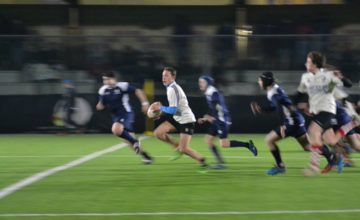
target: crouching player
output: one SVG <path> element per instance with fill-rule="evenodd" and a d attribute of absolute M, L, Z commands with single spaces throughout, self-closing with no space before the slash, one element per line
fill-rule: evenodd
<path fill-rule="evenodd" d="M 112 133 L 128 142 L 133 148 L 136 154 L 141 155 L 144 163 L 149 164 L 152 162 L 152 158 L 144 151 L 141 149 L 139 140 L 135 138 L 133 133 L 134 114 L 131 107 L 129 100 L 129 95 L 134 93 L 142 104 L 142 110 L 145 114 L 149 106 L 149 103 L 145 95 L 141 89 L 138 89 L 126 82 L 117 82 L 115 75 L 112 71 L 107 73 L 103 74 L 103 86 L 99 90 L 99 100 L 96 106 L 96 110 L 102 110 L 106 107 L 110 109 L 113 123 L 112 128 Z"/>
<path fill-rule="evenodd" d="M 307 132 L 305 126 L 305 120 L 299 111 L 293 106 L 292 102 L 288 96 L 282 88 L 276 83 L 272 72 L 265 72 L 258 78 L 258 83 L 261 89 L 265 90 L 267 93 L 267 98 L 269 101 L 269 105 L 260 106 L 258 103 L 254 102 L 251 103 L 251 108 L 254 114 L 259 114 L 265 112 L 271 112 L 276 111 L 279 113 L 281 121 L 281 125 L 277 128 L 268 133 L 266 137 L 266 142 L 276 162 L 275 166 L 267 171 L 267 175 L 275 175 L 287 172 L 286 171 L 285 165 L 281 157 L 280 151 L 276 143 L 283 138 L 292 137 L 296 138 L 296 139 L 305 151 L 309 151 L 309 143 L 307 137 Z"/>
<path fill-rule="evenodd" d="M 205 94 L 210 114 L 206 114 L 201 118 L 198 119 L 198 123 L 202 124 L 206 122 L 210 123 L 210 127 L 208 133 L 205 137 L 205 141 L 215 157 L 217 161 L 217 165 L 212 168 L 221 169 L 225 168 L 224 161 L 219 151 L 214 143 L 216 136 L 218 135 L 220 139 L 220 143 L 221 147 L 226 148 L 242 147 L 246 148 L 252 152 L 257 157 L 257 149 L 254 145 L 252 141 L 246 142 L 234 140 L 229 140 L 228 137 L 229 128 L 231 124 L 231 118 L 223 96 L 217 89 L 214 85 L 214 79 L 210 76 L 204 75 L 199 78 L 199 89 Z"/>

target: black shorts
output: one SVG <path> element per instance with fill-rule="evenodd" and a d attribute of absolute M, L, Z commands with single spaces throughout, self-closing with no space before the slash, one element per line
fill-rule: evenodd
<path fill-rule="evenodd" d="M 291 137 L 298 138 L 306 134 L 307 132 L 306 127 L 303 125 L 285 125 L 286 129 L 285 130 L 285 137 Z M 281 128 L 280 126 L 276 128 L 272 131 L 275 131 L 280 138 L 281 136 Z"/>
<path fill-rule="evenodd" d="M 328 112 L 319 112 L 319 113 L 313 116 L 312 121 L 316 122 L 324 131 L 337 125 L 336 115 Z"/>
<path fill-rule="evenodd" d="M 176 128 L 177 132 L 185 134 L 192 135 L 194 134 L 195 127 L 195 123 L 191 123 L 181 124 L 176 121 L 176 120 L 171 117 L 170 117 L 165 121 L 167 121 Z"/>

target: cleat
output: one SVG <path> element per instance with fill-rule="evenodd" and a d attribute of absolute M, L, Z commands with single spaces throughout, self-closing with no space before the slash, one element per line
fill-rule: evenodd
<path fill-rule="evenodd" d="M 316 169 L 310 168 L 305 168 L 303 171 L 304 176 L 310 177 L 318 175 L 320 171 Z"/>
<path fill-rule="evenodd" d="M 209 169 L 209 166 L 206 164 L 202 164 L 204 165 L 201 165 L 198 171 L 200 173 L 204 174 L 208 173 Z"/>
<path fill-rule="evenodd" d="M 153 163 L 153 160 L 151 159 L 142 159 L 142 161 L 145 165 L 149 165 Z"/>
<path fill-rule="evenodd" d="M 217 164 L 215 165 L 209 166 L 209 169 L 220 170 L 228 168 L 223 164 Z"/>
<path fill-rule="evenodd" d="M 182 157 L 183 153 L 177 150 L 174 152 L 174 156 L 170 158 L 170 161 L 174 161 L 180 159 Z"/>
<path fill-rule="evenodd" d="M 257 149 L 252 140 L 249 141 L 249 145 L 248 149 L 252 152 L 255 157 L 256 155 L 257 157 L 258 153 Z"/>
<path fill-rule="evenodd" d="M 339 157 L 336 166 L 337 164 L 337 171 L 338 173 L 342 173 L 343 171 L 343 170 L 345 163 L 343 157 L 340 155 Z"/>
<path fill-rule="evenodd" d="M 286 169 L 283 167 L 274 166 L 274 167 L 268 170 L 267 173 L 268 175 L 273 176 L 278 174 L 282 174 L 286 173 Z"/>
<path fill-rule="evenodd" d="M 327 164 L 325 168 L 321 170 L 322 175 L 323 174 L 326 174 L 332 171 L 334 167 L 333 165 Z"/>

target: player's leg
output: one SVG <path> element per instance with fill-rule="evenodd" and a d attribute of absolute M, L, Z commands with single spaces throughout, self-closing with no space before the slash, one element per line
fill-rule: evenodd
<path fill-rule="evenodd" d="M 360 152 L 360 144 L 359 135 L 357 133 L 353 132 L 349 134 L 346 137 L 346 139 L 352 148 L 358 152 Z"/>
<path fill-rule="evenodd" d="M 125 128 L 123 124 L 119 122 L 114 122 L 112 126 L 112 133 L 117 136 L 123 139 L 127 142 L 131 144 L 134 148 L 137 154 L 138 153 L 140 152 L 140 148 L 135 149 L 135 144 L 139 142 L 136 138 L 132 136 L 129 132 L 125 130 Z"/>
<path fill-rule="evenodd" d="M 216 169 L 220 169 L 225 168 L 225 162 L 218 148 L 214 143 L 216 136 L 215 135 L 207 134 L 206 134 L 204 139 L 205 141 L 205 142 L 214 156 L 217 162 L 216 166 L 213 167 Z"/>
<path fill-rule="evenodd" d="M 123 139 L 132 146 L 132 147 L 136 154 L 139 154 L 143 159 L 143 160 L 146 164 L 150 164 L 152 161 L 152 159 L 147 152 L 146 152 L 141 149 L 140 142 L 139 140 L 135 138 L 136 137 L 126 130 L 124 124 L 123 124 L 119 122 L 115 122 L 112 126 L 112 133 L 117 136 L 122 138 Z"/>
<path fill-rule="evenodd" d="M 224 160 L 221 155 L 220 151 L 216 145 L 214 143 L 216 137 L 218 132 L 218 128 L 216 124 L 214 123 L 210 125 L 208 132 L 209 133 L 205 135 L 205 142 L 209 148 L 216 159 L 217 161 L 217 165 L 213 167 L 216 168 L 220 168 L 218 169 L 224 168 L 225 161 Z"/>
<path fill-rule="evenodd" d="M 154 131 L 154 133 L 155 137 L 169 144 L 175 148 L 177 148 L 178 144 L 178 142 L 168 133 L 175 132 L 176 130 L 176 129 L 170 122 L 166 121 L 165 121 L 157 127 Z"/>
<path fill-rule="evenodd" d="M 276 166 L 269 170 L 267 172 L 268 175 L 275 175 L 280 173 L 284 173 L 286 172 L 285 165 L 282 159 L 280 150 L 276 143 L 283 138 L 281 136 L 279 133 L 280 133 L 280 130 L 277 131 L 273 130 L 267 134 L 265 138 L 266 143 L 270 150 L 270 151 L 274 158 L 276 163 Z"/>
<path fill-rule="evenodd" d="M 218 123 L 217 126 L 217 132 L 220 139 L 220 143 L 221 147 L 226 148 L 235 148 L 242 147 L 246 148 L 252 152 L 254 156 L 257 156 L 257 149 L 251 139 L 249 142 L 245 142 L 237 140 L 229 140 L 228 137 L 229 129 L 229 125 L 225 123 Z"/>
<path fill-rule="evenodd" d="M 206 166 L 205 159 L 203 156 L 196 151 L 189 147 L 190 142 L 192 137 L 192 135 L 187 133 L 180 133 L 180 138 L 178 148 L 179 151 L 186 154 L 199 162 L 202 166 Z"/>
<path fill-rule="evenodd" d="M 308 168 L 304 170 L 304 175 L 309 176 L 314 175 L 320 172 L 320 159 L 321 149 L 323 144 L 322 139 L 323 128 L 316 122 L 312 121 L 310 124 L 309 129 L 309 137 L 311 156 L 310 163 Z"/>

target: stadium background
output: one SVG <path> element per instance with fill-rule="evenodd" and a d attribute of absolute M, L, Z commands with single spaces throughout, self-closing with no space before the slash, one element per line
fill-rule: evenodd
<path fill-rule="evenodd" d="M 89 123 L 84 126 L 86 132 L 109 132 L 111 121 L 107 112 L 96 112 L 97 91 L 101 84 L 100 77 L 102 72 L 111 70 L 116 72 L 122 81 L 128 81 L 141 88 L 146 80 L 154 82 L 154 100 L 165 101 L 165 90 L 160 81 L 162 67 L 173 66 L 179 70 L 178 81 L 188 94 L 190 105 L 197 116 L 206 112 L 206 102 L 197 87 L 197 78 L 202 74 L 212 74 L 221 90 L 225 94 L 233 119 L 232 133 L 265 133 L 277 123 L 276 116 L 253 117 L 250 111 L 249 104 L 251 100 L 265 101 L 265 96 L 258 88 L 256 82 L 260 73 L 266 70 L 273 70 L 279 83 L 283 85 L 289 94 L 294 94 L 304 68 L 305 57 L 309 50 L 319 50 L 327 55 L 328 62 L 341 68 L 345 75 L 355 82 L 360 80 L 359 68 L 360 44 L 360 16 L 356 16 L 360 5 L 355 1 L 336 0 L 330 1 L 248 1 L 216 0 L 200 1 L 123 1 L 111 0 L 103 1 L 81 0 L 76 1 L 46 0 L 0 0 L 0 132 L 5 133 L 36 132 L 52 132 L 55 128 L 53 122 L 53 108 L 64 92 L 63 80 L 73 80 L 78 97 L 84 98 L 89 102 L 94 113 Z M 145 118 L 141 116 L 137 99 L 133 100 L 137 115 L 135 127 L 137 132 L 143 132 L 145 128 Z M 359 98 L 358 84 L 348 91 L 355 103 Z M 201 133 L 204 128 L 197 128 Z"/>

